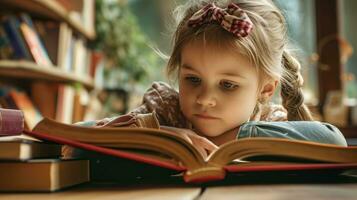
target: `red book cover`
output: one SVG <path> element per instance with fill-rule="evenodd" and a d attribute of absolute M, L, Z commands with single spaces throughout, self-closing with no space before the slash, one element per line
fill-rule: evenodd
<path fill-rule="evenodd" d="M 0 108 L 0 136 L 5 135 L 17 135 L 21 134 L 24 129 L 24 116 L 22 111 L 21 110 L 9 109 Z"/>
<path fill-rule="evenodd" d="M 117 157 L 124 158 L 153 165 L 165 168 L 179 171 L 183 171 L 187 169 L 186 168 L 181 166 L 171 164 L 166 162 L 162 162 L 153 158 L 148 157 L 137 154 L 119 150 L 117 149 L 113 149 L 99 146 L 87 143 L 80 142 L 56 136 L 24 130 L 24 134 L 40 139 L 55 142 L 60 144 L 64 144 L 83 149 L 97 152 Z"/>

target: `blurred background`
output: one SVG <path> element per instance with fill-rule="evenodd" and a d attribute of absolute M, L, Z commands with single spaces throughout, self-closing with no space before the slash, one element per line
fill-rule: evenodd
<path fill-rule="evenodd" d="M 37 111 L 38 119 L 45 116 L 69 123 L 85 120 L 91 120 L 125 113 L 140 104 L 143 94 L 153 81 L 167 81 L 164 73 L 166 60 L 163 55 L 170 55 L 171 47 L 171 37 L 174 27 L 173 9 L 178 5 L 187 2 L 183 0 L 53 0 L 49 1 L 39 0 L 4 0 L 0 2 L 1 8 L 2 29 L 0 37 L 0 84 L 3 108 L 9 106 L 9 94 L 13 87 L 27 95 Z M 354 50 L 357 45 L 357 38 L 353 36 L 357 30 L 356 0 L 275 0 L 276 4 L 281 8 L 287 19 L 289 31 L 288 33 L 297 56 L 302 65 L 302 74 L 305 80 L 304 91 L 306 104 L 312 109 L 317 120 L 327 121 L 341 127 L 346 137 L 357 137 L 357 66 L 357 56 Z M 50 63 L 39 63 L 35 56 L 22 57 L 13 53 L 18 51 L 12 47 L 12 37 L 8 30 L 17 19 L 21 23 L 27 23 L 29 18 L 34 25 L 33 30 L 38 35 L 40 48 L 47 51 Z M 39 73 L 33 71 L 37 65 L 54 65 Z M 273 101 L 280 102 L 278 93 Z M 46 90 L 47 100 L 41 98 Z M 17 66 L 16 71 L 8 66 Z M 88 66 L 81 70 L 82 65 Z M 54 42 L 59 45 L 53 47 Z M 82 79 L 88 75 L 88 79 Z"/>

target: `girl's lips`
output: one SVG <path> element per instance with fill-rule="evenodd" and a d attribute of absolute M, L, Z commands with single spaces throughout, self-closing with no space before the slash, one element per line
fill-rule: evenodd
<path fill-rule="evenodd" d="M 217 118 L 212 116 L 200 114 L 195 114 L 196 117 L 204 119 L 219 119 Z"/>

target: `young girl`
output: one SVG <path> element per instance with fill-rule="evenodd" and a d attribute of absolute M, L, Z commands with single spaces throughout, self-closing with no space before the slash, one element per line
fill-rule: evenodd
<path fill-rule="evenodd" d="M 122 126 L 133 125 L 142 114 L 155 112 L 161 128 L 173 131 L 181 135 L 194 144 L 204 154 L 205 150 L 212 151 L 225 142 L 246 137 L 278 137 L 308 140 L 343 145 L 347 144 L 341 133 L 333 126 L 317 122 L 306 123 L 290 122 L 272 122 L 276 121 L 308 121 L 312 120 L 311 114 L 305 105 L 301 87 L 303 82 L 298 61 L 289 53 L 286 23 L 284 17 L 271 0 L 245 0 L 223 1 L 196 0 L 179 7 L 176 11 L 179 15 L 179 22 L 174 35 L 173 51 L 168 62 L 167 69 L 169 75 L 178 81 L 179 93 L 167 84 L 160 82 L 155 82 L 149 90 L 145 93 L 142 105 L 134 110 L 128 115 L 97 121 L 96 126 Z M 282 106 L 268 103 L 279 84 L 281 88 Z"/>

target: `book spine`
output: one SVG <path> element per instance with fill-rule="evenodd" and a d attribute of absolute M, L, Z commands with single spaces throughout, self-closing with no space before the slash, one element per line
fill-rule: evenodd
<path fill-rule="evenodd" d="M 53 64 L 49 61 L 48 57 L 46 57 L 41 48 L 40 44 L 35 33 L 27 24 L 21 24 L 20 27 L 21 30 L 27 43 L 31 53 L 35 60 L 37 64 L 47 66 L 49 66 Z"/>
<path fill-rule="evenodd" d="M 10 16 L 3 21 L 3 25 L 5 32 L 8 37 L 8 38 L 14 49 L 15 57 L 19 59 L 33 60 L 27 48 L 25 43 L 19 30 L 20 23 L 18 19 L 14 16 Z"/>
<path fill-rule="evenodd" d="M 21 134 L 24 129 L 24 116 L 22 111 L 21 110 L 7 109 L 0 108 L 0 135 L 17 135 Z"/>
<path fill-rule="evenodd" d="M 0 59 L 11 59 L 13 57 L 13 53 L 14 51 L 6 34 L 4 29 L 2 25 L 0 23 Z"/>
<path fill-rule="evenodd" d="M 34 23 L 40 39 L 50 59 L 55 66 L 58 66 L 58 61 L 57 57 L 59 48 L 59 26 L 60 28 L 59 22 L 49 21 L 44 21 L 38 20 L 34 22 Z"/>
<path fill-rule="evenodd" d="M 42 120 L 42 116 L 41 114 L 34 105 L 28 95 L 24 92 L 19 91 L 15 90 L 11 90 L 9 93 L 9 96 L 13 101 L 18 109 L 22 110 L 24 114 L 24 120 L 26 127 L 27 128 L 31 130 L 38 122 Z"/>
<path fill-rule="evenodd" d="M 28 14 L 24 13 L 23 13 L 19 16 L 22 21 L 20 28 L 23 32 L 23 35 L 25 39 L 28 43 L 30 47 L 30 51 L 36 51 L 35 55 L 33 55 L 36 60 L 36 62 L 41 62 L 37 64 L 52 65 L 53 65 L 45 48 L 41 40 L 37 31 L 31 18 Z"/>

